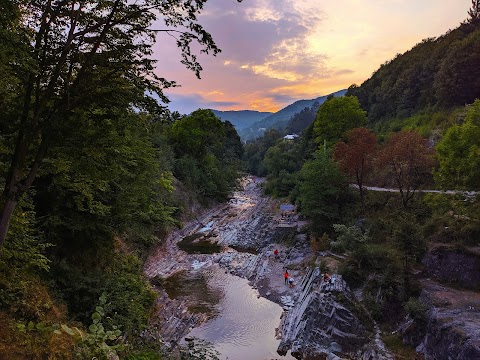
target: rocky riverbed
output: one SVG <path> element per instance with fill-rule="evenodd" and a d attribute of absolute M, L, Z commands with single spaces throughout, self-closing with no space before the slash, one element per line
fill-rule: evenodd
<path fill-rule="evenodd" d="M 358 306 L 353 294 L 340 276 L 334 275 L 332 284 L 323 284 L 317 262 L 317 255 L 312 253 L 307 235 L 298 230 L 296 221 L 290 226 L 279 226 L 279 203 L 261 195 L 261 179 L 245 178 L 240 190 L 235 192 L 228 203 L 206 211 L 180 229 L 171 233 L 163 244 L 150 256 L 145 265 L 145 274 L 151 279 L 159 294 L 156 313 L 151 322 L 149 336 L 174 345 L 193 329 L 216 315 L 213 311 L 197 311 L 199 305 L 208 300 L 214 304 L 217 300 L 213 294 L 209 300 L 201 298 L 188 291 L 199 285 L 205 288 L 201 278 L 191 279 L 192 271 L 218 264 L 228 273 L 247 279 L 252 287 L 258 291 L 258 295 L 278 304 L 284 308 L 276 334 L 279 340 L 278 355 L 285 355 L 289 350 L 297 359 L 316 358 L 335 359 L 339 356 L 367 359 L 388 359 L 392 358 L 384 348 L 367 314 Z M 290 287 L 284 283 L 283 273 L 286 268 L 294 281 L 294 286 Z M 274 248 L 280 252 L 278 257 L 273 256 Z M 189 281 L 196 286 L 181 286 Z"/>

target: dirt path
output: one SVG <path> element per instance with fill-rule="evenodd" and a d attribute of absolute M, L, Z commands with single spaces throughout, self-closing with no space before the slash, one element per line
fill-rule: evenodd
<path fill-rule="evenodd" d="M 417 189 L 413 192 L 422 193 L 432 193 L 443 194 L 454 195 L 459 194 L 463 195 L 468 198 L 469 197 L 473 197 L 480 194 L 480 192 L 476 191 L 453 190 L 443 190 L 423 189 Z M 363 186 L 363 189 L 366 190 L 381 192 L 393 192 L 397 193 L 401 191 L 397 188 L 387 188 L 372 186 Z M 358 189 L 358 184 L 350 184 L 351 187 Z"/>

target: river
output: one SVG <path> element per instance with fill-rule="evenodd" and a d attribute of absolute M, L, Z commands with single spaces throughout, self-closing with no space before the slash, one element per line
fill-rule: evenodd
<path fill-rule="evenodd" d="M 261 194 L 261 180 L 249 177 L 243 181 L 242 188 L 235 192 L 229 202 L 200 213 L 183 227 L 170 233 L 164 243 L 152 253 L 145 265 L 145 274 L 159 286 L 158 314 L 151 320 L 162 339 L 173 344 L 187 337 L 196 337 L 210 342 L 221 355 L 220 359 L 239 360 L 263 360 L 278 359 L 293 360 L 293 356 L 279 356 L 277 350 L 280 340 L 276 338 L 276 330 L 280 325 L 280 320 L 283 310 L 279 303 L 282 296 L 294 296 L 296 290 L 285 286 L 283 276 L 283 263 L 269 258 L 273 245 L 272 235 L 275 229 L 275 222 L 271 220 L 272 214 L 279 206 Z M 260 286 L 263 297 L 248 283 Z M 253 252 L 235 251 L 234 248 L 259 250 Z M 279 251 L 284 255 L 287 249 L 277 244 Z M 293 273 L 294 278 L 299 279 L 300 273 Z M 267 297 L 277 302 L 270 301 Z"/>
<path fill-rule="evenodd" d="M 207 269 L 202 270 L 208 279 L 208 285 L 223 295 L 216 307 L 216 316 L 190 332 L 187 337 L 196 337 L 210 342 L 220 354 L 220 359 L 239 360 L 258 360 L 277 359 L 294 360 L 292 356 L 288 355 L 283 357 L 279 356 L 276 351 L 280 341 L 275 338 L 275 330 L 279 325 L 280 319 L 283 309 L 278 305 L 264 298 L 258 296 L 258 292 L 249 285 L 247 280 L 230 274 L 216 266 L 212 266 Z"/>

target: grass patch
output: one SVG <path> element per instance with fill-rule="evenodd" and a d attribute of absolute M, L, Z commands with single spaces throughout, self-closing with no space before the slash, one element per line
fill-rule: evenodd
<path fill-rule="evenodd" d="M 400 336 L 396 334 L 386 334 L 382 334 L 382 339 L 387 347 L 394 355 L 395 359 L 402 360 L 408 360 L 421 359 L 420 355 L 416 352 L 414 348 L 408 345 L 404 344 Z"/>

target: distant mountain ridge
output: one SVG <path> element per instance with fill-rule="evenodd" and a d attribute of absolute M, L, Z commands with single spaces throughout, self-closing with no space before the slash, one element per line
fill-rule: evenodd
<path fill-rule="evenodd" d="M 262 136 L 265 130 L 271 128 L 280 130 L 284 130 L 288 125 L 293 116 L 299 113 L 305 109 L 310 108 L 316 103 L 320 106 L 330 95 L 337 97 L 346 95 L 347 89 L 343 89 L 336 92 L 318 97 L 313 99 L 301 99 L 289 105 L 274 113 L 270 112 L 262 112 L 251 110 L 219 111 L 221 110 L 211 109 L 213 113 L 223 121 L 229 121 L 234 125 L 242 140 L 250 140 Z"/>
<path fill-rule="evenodd" d="M 249 140 L 263 135 L 264 131 L 271 128 L 281 130 L 286 128 L 290 119 L 295 115 L 304 109 L 310 107 L 317 102 L 320 106 L 331 94 L 335 97 L 344 96 L 348 89 L 343 89 L 333 93 L 308 100 L 299 100 L 272 114 L 252 124 L 250 127 L 242 129 L 238 129 L 240 137 L 244 140 Z"/>
<path fill-rule="evenodd" d="M 215 115 L 223 121 L 228 121 L 233 124 L 238 131 L 249 127 L 253 124 L 273 114 L 272 112 L 262 112 L 251 110 L 227 111 L 223 111 L 211 109 Z"/>
<path fill-rule="evenodd" d="M 267 128 L 273 127 L 279 129 L 285 126 L 292 116 L 298 113 L 302 110 L 307 107 L 311 107 L 316 101 L 321 105 L 327 98 L 328 96 L 332 95 L 336 97 L 343 96 L 347 92 L 347 88 L 334 93 L 318 97 L 314 99 L 306 100 L 299 100 L 290 105 L 267 117 L 257 123 L 259 126 Z"/>

